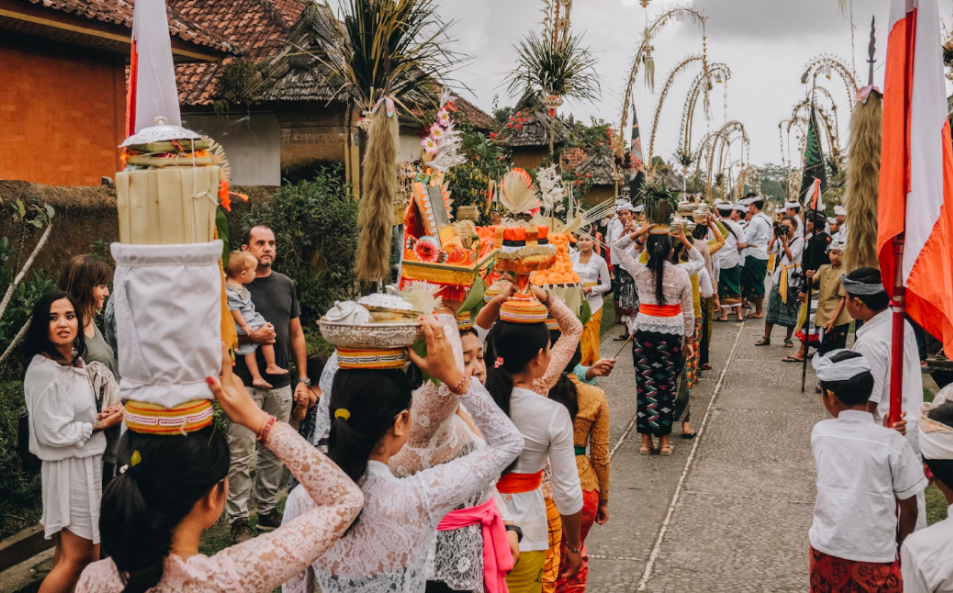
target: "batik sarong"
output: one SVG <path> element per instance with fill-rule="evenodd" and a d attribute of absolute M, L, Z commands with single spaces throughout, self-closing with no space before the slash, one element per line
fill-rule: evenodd
<path fill-rule="evenodd" d="M 765 319 L 765 323 L 777 325 L 787 328 L 793 328 L 797 326 L 798 317 L 800 304 L 797 299 L 799 289 L 797 283 L 789 283 L 788 288 L 787 303 L 783 302 L 780 292 L 780 283 L 776 283 L 771 290 Z"/>
<path fill-rule="evenodd" d="M 621 314 L 625 316 L 635 317 L 639 303 L 634 278 L 620 266 L 616 268 L 616 274 L 619 280 L 620 286 L 619 295 L 619 303 Z"/>
<path fill-rule="evenodd" d="M 755 302 L 759 302 L 765 296 L 765 279 L 767 272 L 767 260 L 761 260 L 752 256 L 746 257 L 742 272 L 742 294 L 745 299 Z"/>
<path fill-rule="evenodd" d="M 633 342 L 633 358 L 636 372 L 637 392 L 637 431 L 641 434 L 648 434 L 659 437 L 670 434 L 675 417 L 675 401 L 678 391 L 678 380 L 685 363 L 682 348 L 683 339 L 681 335 L 657 333 L 637 330 Z"/>
<path fill-rule="evenodd" d="M 810 569 L 810 593 L 903 593 L 903 585 L 901 569 L 898 560 L 891 563 L 881 563 L 852 561 L 828 555 L 811 548 Z"/>
<path fill-rule="evenodd" d="M 698 382 L 698 370 L 700 358 L 700 348 L 702 332 L 702 319 L 696 320 L 695 333 L 692 341 L 693 349 L 693 354 L 686 362 L 686 367 L 687 387 L 691 388 Z"/>
<path fill-rule="evenodd" d="M 742 266 L 739 265 L 732 268 L 727 268 L 721 269 L 718 284 L 718 292 L 721 308 L 732 308 L 740 305 L 742 301 L 741 294 L 741 278 Z"/>

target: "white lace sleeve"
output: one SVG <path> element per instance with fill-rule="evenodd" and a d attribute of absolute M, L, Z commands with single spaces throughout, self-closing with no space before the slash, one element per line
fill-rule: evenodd
<path fill-rule="evenodd" d="M 331 396 L 331 390 L 335 374 L 339 369 L 337 353 L 336 350 L 329 359 L 322 372 L 319 382 L 320 397 L 317 406 L 315 422 L 315 429 L 312 437 L 314 446 L 318 446 L 319 441 L 327 436 L 330 428 L 330 418 L 329 407 Z"/>
<path fill-rule="evenodd" d="M 689 261 L 682 266 L 688 274 L 689 276 L 693 276 L 699 273 L 705 266 L 705 259 L 697 248 L 693 247 L 688 251 Z"/>
<path fill-rule="evenodd" d="M 412 424 L 411 433 L 405 446 L 399 453 L 390 459 L 389 466 L 396 476 L 408 476 L 427 468 L 435 466 L 455 458 L 463 447 L 471 440 L 464 433 L 468 432 L 453 421 L 459 405 L 459 398 L 455 395 L 444 384 L 436 385 L 432 381 L 427 381 L 413 393 L 411 413 Z M 462 344 L 454 315 L 439 315 L 438 319 L 442 325 L 459 367 L 463 368 Z"/>
<path fill-rule="evenodd" d="M 690 337 L 694 334 L 695 328 L 693 297 L 693 287 L 689 276 L 686 273 L 683 277 L 681 292 L 681 300 L 682 316 L 684 323 L 684 335 Z"/>
<path fill-rule="evenodd" d="M 286 516 L 280 528 L 219 552 L 213 559 L 231 563 L 245 592 L 252 593 L 271 591 L 296 574 L 302 573 L 314 560 L 335 543 L 357 516 L 365 502 L 362 492 L 337 466 L 299 435 L 288 424 L 277 422 L 271 429 L 265 443 L 299 480 L 303 488 L 294 489 L 310 501 L 310 510 Z"/>
<path fill-rule="evenodd" d="M 412 479 L 419 481 L 431 523 L 436 526 L 450 510 L 466 502 L 468 498 L 486 488 L 487 484 L 498 478 L 503 469 L 519 456 L 523 447 L 523 437 L 517 428 L 495 403 L 484 387 L 477 381 L 471 380 L 468 392 L 461 398 L 483 435 L 486 445 L 463 457 L 416 474 Z"/>
<path fill-rule="evenodd" d="M 639 261 L 639 257 L 640 251 L 630 252 L 628 247 L 634 243 L 628 234 L 623 234 L 612 246 L 619 258 L 621 264 L 626 271 L 634 277 L 645 265 Z"/>

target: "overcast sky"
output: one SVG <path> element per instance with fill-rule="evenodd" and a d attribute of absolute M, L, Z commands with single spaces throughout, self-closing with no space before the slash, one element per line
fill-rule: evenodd
<path fill-rule="evenodd" d="M 717 85 L 711 96 L 712 120 L 706 123 L 700 109 L 695 119 L 695 139 L 705 134 L 707 125 L 716 130 L 727 120 L 737 119 L 744 124 L 751 140 L 751 162 L 758 164 L 782 162 L 778 123 L 790 117 L 793 107 L 806 95 L 807 87 L 799 82 L 806 65 L 814 57 L 823 54 L 835 55 L 851 66 L 851 21 L 840 13 L 837 0 L 696 0 L 694 6 L 707 16 L 708 62 L 725 62 L 733 73 L 727 85 L 727 114 L 724 108 L 725 85 Z M 540 31 L 542 0 L 437 0 L 443 18 L 458 20 L 451 30 L 457 50 L 474 57 L 472 62 L 456 75 L 474 92 L 464 94 L 489 113 L 498 93 L 500 106 L 512 105 L 516 99 L 507 96 L 502 80 L 517 60 L 513 46 L 524 34 Z M 575 0 L 572 13 L 572 31 L 585 32 L 585 42 L 597 57 L 603 96 L 594 103 L 567 103 L 559 110 L 587 121 L 591 116 L 600 117 L 618 127 L 625 84 L 646 21 L 681 3 L 670 0 L 653 0 L 645 11 L 636 0 Z M 672 69 L 687 56 L 702 52 L 702 28 L 687 21 L 670 23 L 658 36 L 655 44 L 656 94 L 647 91 L 641 68 L 634 89 L 645 152 L 660 90 Z M 853 0 L 854 60 L 863 86 L 867 79 L 867 50 L 871 16 L 876 16 L 877 40 L 875 83 L 882 88 L 887 22 L 890 0 Z M 682 110 L 689 85 L 698 73 L 699 67 L 683 70 L 666 99 L 659 125 L 654 153 L 670 161 L 677 144 Z M 846 147 L 850 104 L 844 85 L 835 75 L 829 80 L 818 76 L 819 84 L 828 88 L 839 109 L 842 148 Z M 940 15 L 949 25 L 953 20 L 953 0 L 939 0 Z M 791 132 L 791 150 L 797 152 L 796 134 Z M 733 161 L 741 155 L 733 144 Z"/>

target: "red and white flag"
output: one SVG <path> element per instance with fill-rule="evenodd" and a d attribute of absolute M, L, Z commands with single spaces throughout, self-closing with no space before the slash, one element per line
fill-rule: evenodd
<path fill-rule="evenodd" d="M 127 98 L 127 137 L 146 127 L 155 126 L 155 117 L 162 116 L 172 125 L 181 126 L 181 122 L 166 4 L 165 0 L 136 0 L 134 9 L 129 84 Z"/>
<path fill-rule="evenodd" d="M 824 214 L 825 207 L 822 200 L 821 183 L 820 179 L 815 178 L 813 185 L 811 199 L 807 209 L 812 210 L 816 210 Z"/>
<path fill-rule="evenodd" d="M 953 353 L 953 148 L 945 92 L 940 25 L 937 0 L 893 0 L 891 7 L 884 93 L 883 132 L 878 212 L 878 251 L 885 289 L 893 297 L 896 266 L 900 266 L 906 291 L 906 309 L 910 317 L 943 343 L 947 353 Z M 893 239 L 902 233 L 905 239 L 903 261 L 895 261 Z"/>

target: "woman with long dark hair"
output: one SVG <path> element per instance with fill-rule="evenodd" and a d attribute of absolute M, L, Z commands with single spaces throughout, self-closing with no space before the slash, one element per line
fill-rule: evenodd
<path fill-rule="evenodd" d="M 269 593 L 288 578 L 302 570 L 347 530 L 365 502 L 358 487 L 336 466 L 307 442 L 291 427 L 260 410 L 231 370 L 231 361 L 225 351 L 221 380 L 208 378 L 210 389 L 230 421 L 255 432 L 264 446 L 271 448 L 302 484 L 306 496 L 312 501 L 311 509 L 294 522 L 251 540 L 229 547 L 210 558 L 199 553 L 200 535 L 221 517 L 227 496 L 230 453 L 225 434 L 213 424 L 190 433 L 171 435 L 145 434 L 127 430 L 120 442 L 119 473 L 105 492 L 101 529 L 104 547 L 111 557 L 86 569 L 76 589 L 78 593 L 112 593 L 242 591 L 249 593 Z"/>
<path fill-rule="evenodd" d="M 418 409 L 408 376 L 399 370 L 342 368 L 335 373 L 330 393 L 329 412 L 332 419 L 329 441 L 329 457 L 360 485 L 366 500 L 363 512 L 347 534 L 302 573 L 285 582 L 285 593 L 310 591 L 315 575 L 324 593 L 352 592 L 373 593 L 391 591 L 424 592 L 427 576 L 427 560 L 439 525 L 447 514 L 482 492 L 521 451 L 522 439 L 514 424 L 498 409 L 482 385 L 465 375 L 458 360 L 462 358 L 447 336 L 448 328 L 436 319 L 422 319 L 427 346 L 427 358 L 421 358 L 411 351 L 410 358 L 420 369 L 443 384 L 438 392 L 444 405 L 452 411 L 462 402 L 471 414 L 487 444 L 455 459 L 398 479 L 389 467 L 414 434 L 413 425 L 430 423 L 431 417 L 415 417 Z M 288 499 L 284 521 L 289 522 L 314 505 L 307 493 L 295 488 Z M 455 320 L 449 315 L 451 331 L 456 332 Z"/>
<path fill-rule="evenodd" d="M 113 271 L 107 263 L 98 258 L 83 254 L 69 260 L 60 276 L 59 285 L 60 289 L 70 294 L 82 313 L 84 322 L 83 333 L 86 350 L 84 359 L 94 377 L 94 390 L 97 386 L 97 411 L 109 415 L 122 411 L 122 404 L 118 401 L 118 367 L 113 348 L 108 344 L 96 322 L 96 315 L 102 310 L 109 295 L 108 283 L 112 280 Z M 103 457 L 103 485 L 107 485 L 115 474 L 115 463 L 120 433 L 119 426 L 106 430 L 107 445 Z M 113 395 L 110 403 L 108 395 Z"/>
<path fill-rule="evenodd" d="M 673 243 L 669 233 L 649 235 L 643 246 L 648 253 L 648 263 L 641 263 L 639 256 L 642 248 L 641 238 L 656 226 L 649 223 L 619 239 L 612 248 L 618 249 L 622 264 L 635 279 L 640 301 L 640 309 L 635 321 L 635 336 L 633 342 L 633 353 L 638 391 L 638 413 L 637 430 L 642 436 L 641 454 L 648 455 L 654 450 L 653 436 L 659 438 L 659 452 L 663 455 L 671 455 L 673 448 L 669 439 L 673 424 L 679 376 L 688 357 L 692 355 L 692 337 L 695 331 L 692 284 L 688 272 L 680 266 L 672 265 Z M 637 245 L 634 254 L 628 250 L 634 241 Z"/>
<path fill-rule="evenodd" d="M 65 292 L 50 292 L 36 302 L 25 342 L 25 351 L 29 361 L 24 382 L 25 395 L 30 427 L 29 450 L 42 460 L 42 522 L 47 540 L 58 534 L 55 566 L 40 586 L 41 593 L 67 592 L 73 589 L 84 568 L 99 557 L 99 517 L 102 492 L 102 456 L 106 446 L 104 431 L 119 424 L 122 418 L 121 412 L 106 416 L 97 413 L 95 397 L 84 363 L 85 345 L 82 334 L 83 312 L 74 299 Z"/>
<path fill-rule="evenodd" d="M 497 484 L 498 491 L 503 495 L 511 520 L 522 529 L 523 537 L 520 543 L 520 561 L 506 580 L 511 593 L 539 592 L 543 589 L 544 569 L 550 544 L 550 520 L 542 485 L 544 467 L 549 459 L 552 469 L 553 524 L 562 524 L 561 536 L 566 538 L 570 576 L 575 576 L 582 564 L 580 526 L 583 503 L 572 441 L 572 423 L 566 408 L 546 397 L 577 349 L 582 329 L 581 323 L 562 302 L 537 287 L 533 287 L 534 296 L 547 307 L 561 329 L 561 336 L 550 349 L 550 334 L 546 323 L 518 323 L 504 319 L 496 323 L 489 337 L 491 348 L 487 387 L 497 404 L 513 421 L 522 433 L 525 443 L 523 453 Z M 560 539 L 556 537 L 549 561 L 552 565 L 550 577 L 554 586 L 560 562 L 559 553 Z"/>

